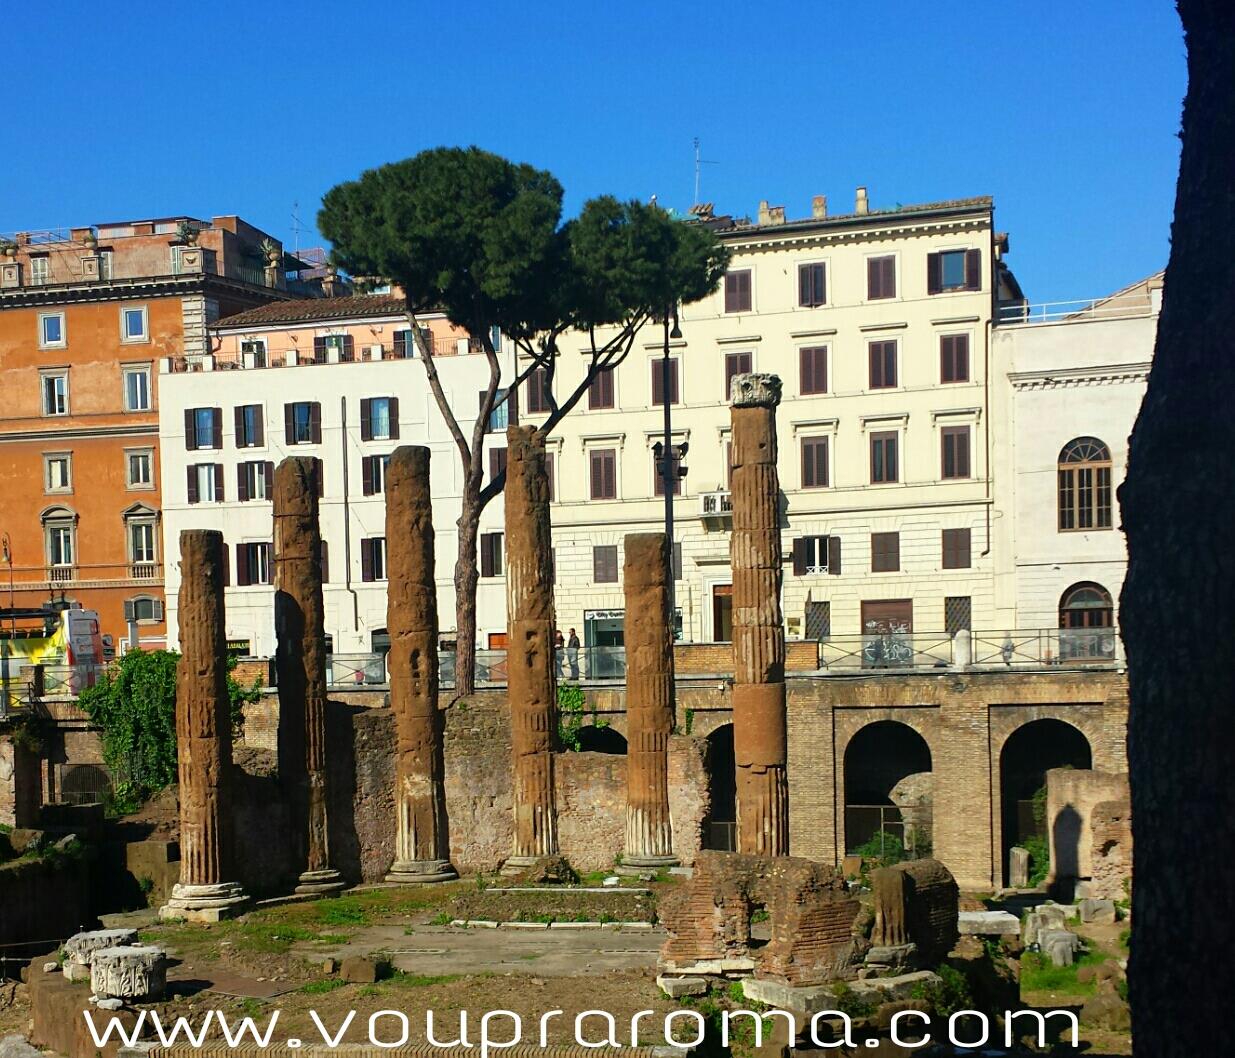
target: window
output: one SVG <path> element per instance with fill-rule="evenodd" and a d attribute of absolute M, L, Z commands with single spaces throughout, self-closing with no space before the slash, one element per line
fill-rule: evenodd
<path fill-rule="evenodd" d="M 682 495 L 682 481 L 681 456 L 676 446 L 673 446 L 669 457 L 673 486 L 673 495 L 678 496 Z M 662 462 L 656 458 L 653 452 L 653 487 L 654 495 L 660 497 L 665 496 L 663 469 Z"/>
<path fill-rule="evenodd" d="M 663 406 L 665 402 L 664 391 L 664 362 L 662 358 L 650 360 L 651 370 L 651 382 L 652 406 Z M 669 358 L 669 404 L 679 404 L 679 361 L 675 358 Z"/>
<path fill-rule="evenodd" d="M 271 542 L 266 542 L 242 543 L 236 545 L 237 586 L 268 585 L 272 583 Z"/>
<path fill-rule="evenodd" d="M 44 511 L 41 517 L 43 526 L 46 561 L 50 568 L 48 578 L 53 581 L 72 580 L 75 572 L 73 568 L 76 554 L 75 539 L 77 516 L 70 508 L 59 506 Z"/>
<path fill-rule="evenodd" d="M 599 545 L 593 547 L 593 582 L 598 583 L 616 583 L 618 579 L 618 549 L 616 545 Z"/>
<path fill-rule="evenodd" d="M 517 425 L 518 418 L 517 390 L 510 394 L 510 399 L 506 400 L 507 389 L 501 387 L 494 392 L 494 406 L 490 413 L 487 432 L 503 431 L 510 425 Z M 487 391 L 483 390 L 479 392 L 479 402 L 478 407 L 483 407 Z"/>
<path fill-rule="evenodd" d="M 156 561 L 155 540 L 156 536 L 154 520 L 130 520 L 129 525 L 129 539 L 130 559 L 134 566 L 145 565 L 153 565 Z M 142 575 L 135 570 L 134 576 Z M 145 575 L 152 575 L 152 570 Z"/>
<path fill-rule="evenodd" d="M 247 461 L 237 464 L 237 500 L 242 501 L 273 499 L 273 476 L 274 464 L 270 461 Z"/>
<path fill-rule="evenodd" d="M 65 346 L 66 340 L 65 318 L 63 313 L 41 313 L 39 317 L 39 348 L 61 348 Z"/>
<path fill-rule="evenodd" d="M 372 440 L 399 439 L 398 417 L 398 397 L 377 397 L 361 399 L 361 439 L 365 441 Z"/>
<path fill-rule="evenodd" d="M 372 582 L 386 579 L 386 537 L 372 537 L 361 540 L 362 581 Z"/>
<path fill-rule="evenodd" d="M 971 531 L 968 527 L 958 529 L 946 529 L 942 531 L 942 569 L 962 569 L 971 567 Z"/>
<path fill-rule="evenodd" d="M 894 572 L 900 570 L 899 553 L 899 533 L 895 532 L 871 533 L 871 572 Z"/>
<path fill-rule="evenodd" d="M 319 565 L 321 577 L 323 584 L 329 583 L 329 553 L 328 544 L 325 539 L 319 539 L 320 548 L 319 555 Z"/>
<path fill-rule="evenodd" d="M 41 375 L 42 395 L 42 408 L 44 416 L 62 416 L 68 414 L 68 372 L 48 372 Z"/>
<path fill-rule="evenodd" d="M 896 387 L 897 383 L 897 339 L 870 342 L 868 346 L 869 360 L 869 387 L 872 389 Z"/>
<path fill-rule="evenodd" d="M 725 378 L 723 399 L 729 400 L 731 396 L 731 384 L 734 376 L 740 374 L 747 374 L 753 372 L 753 355 L 749 352 L 738 352 L 725 354 Z"/>
<path fill-rule="evenodd" d="M 163 618 L 163 605 L 161 601 L 150 596 L 137 596 L 124 601 L 124 618 L 126 623 L 133 622 L 140 624 L 149 624 L 161 622 Z"/>
<path fill-rule="evenodd" d="M 802 437 L 801 442 L 802 472 L 802 488 L 823 488 L 829 486 L 829 471 L 828 458 L 829 440 L 825 437 Z"/>
<path fill-rule="evenodd" d="M 411 329 L 402 329 L 394 332 L 393 345 L 393 354 L 395 358 L 413 358 L 415 353 L 415 338 Z"/>
<path fill-rule="evenodd" d="M 44 470 L 45 493 L 63 493 L 72 491 L 71 453 L 44 454 Z"/>
<path fill-rule="evenodd" d="M 867 300 L 892 298 L 896 296 L 896 257 L 892 255 L 867 258 Z"/>
<path fill-rule="evenodd" d="M 362 457 L 362 494 L 366 496 L 381 494 L 385 492 L 385 480 L 387 468 L 391 457 L 387 454 Z"/>
<path fill-rule="evenodd" d="M 288 445 L 307 444 L 321 444 L 321 405 L 317 402 L 296 402 L 285 404 L 285 440 Z"/>
<path fill-rule="evenodd" d="M 125 411 L 147 411 L 151 409 L 151 368 L 147 365 L 122 368 Z"/>
<path fill-rule="evenodd" d="M 186 450 L 222 449 L 222 413 L 220 408 L 192 408 L 185 411 Z"/>
<path fill-rule="evenodd" d="M 945 633 L 952 637 L 961 630 L 972 631 L 972 602 L 971 597 L 945 597 Z"/>
<path fill-rule="evenodd" d="M 1059 655 L 1062 660 L 1079 661 L 1093 661 L 1114 660 L 1116 646 L 1113 629 L 1113 605 L 1110 593 L 1101 585 L 1090 581 L 1071 586 L 1061 597 L 1059 613 Z"/>
<path fill-rule="evenodd" d="M 103 281 L 110 281 L 113 277 L 113 269 L 114 253 L 111 249 L 98 250 L 99 262 L 99 279 Z"/>
<path fill-rule="evenodd" d="M 267 347 L 264 339 L 242 340 L 241 345 L 242 360 L 249 366 L 257 368 L 263 368 L 267 366 Z"/>
<path fill-rule="evenodd" d="M 959 335 L 945 335 L 940 337 L 941 369 L 941 383 L 965 382 L 969 381 L 969 337 L 966 333 Z"/>
<path fill-rule="evenodd" d="M 899 481 L 898 468 L 898 434 L 894 431 L 872 433 L 870 440 L 871 458 L 870 477 L 871 483 L 891 483 Z"/>
<path fill-rule="evenodd" d="M 314 336 L 314 362 L 319 364 L 333 362 L 351 362 L 354 358 L 354 339 L 352 335 L 338 335 Z"/>
<path fill-rule="evenodd" d="M 610 409 L 615 407 L 614 378 L 613 369 L 605 369 L 597 372 L 589 385 L 588 395 L 589 409 Z"/>
<path fill-rule="evenodd" d="M 223 468 L 221 464 L 209 463 L 200 463 L 187 466 L 187 502 L 192 505 L 201 502 L 222 502 L 224 498 L 223 489 Z"/>
<path fill-rule="evenodd" d="M 503 576 L 503 534 L 499 532 L 480 534 L 481 577 L 489 578 Z"/>
<path fill-rule="evenodd" d="M 148 320 L 147 309 L 144 305 L 137 307 L 124 307 L 120 308 L 121 336 L 122 342 L 130 343 L 148 342 Z"/>
<path fill-rule="evenodd" d="M 803 307 L 816 307 L 825 304 L 826 300 L 825 265 L 821 263 L 801 264 L 798 269 L 799 289 L 799 305 Z"/>
<path fill-rule="evenodd" d="M 49 565 L 64 567 L 73 565 L 74 546 L 74 531 L 72 526 L 67 524 L 49 524 L 47 528 L 47 551 Z"/>
<path fill-rule="evenodd" d="M 961 290 L 981 290 L 981 251 L 977 249 L 944 251 L 928 254 L 928 294 L 933 294 Z"/>
<path fill-rule="evenodd" d="M 806 604 L 805 620 L 806 640 L 825 641 L 831 637 L 831 624 L 830 601 L 822 601 L 811 601 Z"/>
<path fill-rule="evenodd" d="M 545 460 L 546 477 L 548 486 L 548 498 L 551 503 L 556 501 L 555 470 L 555 457 L 553 453 L 546 453 Z"/>
<path fill-rule="evenodd" d="M 494 481 L 506 470 L 507 462 L 507 450 L 504 446 L 500 448 L 494 448 L 489 450 L 489 475 L 490 481 Z"/>
<path fill-rule="evenodd" d="M 827 346 L 800 348 L 800 391 L 802 395 L 822 394 L 828 391 L 827 361 Z"/>
<path fill-rule="evenodd" d="M 528 412 L 538 414 L 551 412 L 551 383 L 547 369 L 541 367 L 533 370 L 527 378 L 528 392 L 527 408 Z"/>
<path fill-rule="evenodd" d="M 1096 529 L 1110 529 L 1112 525 L 1112 464 L 1109 448 L 1095 437 L 1080 437 L 1068 443 L 1060 453 L 1058 465 L 1058 523 L 1060 532 Z"/>
<path fill-rule="evenodd" d="M 970 477 L 970 426 L 958 426 L 941 428 L 941 475 L 943 479 L 962 479 Z"/>
<path fill-rule="evenodd" d="M 605 500 L 616 499 L 616 449 L 598 449 L 590 452 L 590 498 L 594 500 Z"/>
<path fill-rule="evenodd" d="M 837 575 L 841 574 L 841 537 L 833 535 L 815 535 L 797 538 L 793 542 L 793 573 L 798 576 L 824 574 Z"/>
<path fill-rule="evenodd" d="M 32 285 L 46 285 L 50 279 L 50 262 L 48 256 L 31 256 L 30 261 L 31 281 Z"/>
<path fill-rule="evenodd" d="M 235 432 L 235 443 L 238 448 L 261 447 L 264 443 L 263 406 L 259 404 L 236 406 L 234 410 Z"/>
<path fill-rule="evenodd" d="M 725 276 L 724 300 L 725 304 L 724 310 L 727 314 L 750 311 L 752 307 L 752 293 L 751 270 L 728 271 Z"/>
<path fill-rule="evenodd" d="M 149 449 L 130 451 L 126 453 L 126 483 L 128 488 L 153 488 L 152 466 L 153 462 L 153 450 Z"/>

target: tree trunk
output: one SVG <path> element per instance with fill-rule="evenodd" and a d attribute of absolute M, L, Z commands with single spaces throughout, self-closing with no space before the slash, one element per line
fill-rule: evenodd
<path fill-rule="evenodd" d="M 1235 689 L 1230 660 L 1235 638 L 1235 557 L 1228 540 L 1235 521 L 1235 482 L 1231 463 L 1235 432 L 1229 397 L 1235 389 L 1235 358 L 1229 349 L 1235 329 L 1235 260 L 1230 249 L 1235 232 L 1235 9 L 1228 0 L 1179 0 L 1188 53 L 1189 84 L 1183 112 L 1183 144 L 1164 297 L 1148 390 L 1131 438 L 1128 475 L 1119 495 L 1130 560 L 1119 611 L 1130 671 L 1129 752 L 1134 842 L 1133 930 L 1129 974 L 1135 1054 L 1162 1058 L 1216 1053 L 1235 976 L 1228 960 L 1203 955 L 1229 952 L 1235 942 L 1235 790 L 1230 771 L 1235 755 Z"/>
<path fill-rule="evenodd" d="M 477 560 L 478 530 L 482 507 L 477 490 L 465 484 L 460 517 L 458 523 L 458 553 L 454 575 L 454 584 L 456 596 L 456 639 L 454 699 L 473 694 L 475 689 L 477 614 L 476 598 L 479 575 Z"/>

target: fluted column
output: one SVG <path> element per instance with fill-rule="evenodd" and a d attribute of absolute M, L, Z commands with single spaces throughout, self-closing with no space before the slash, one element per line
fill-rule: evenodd
<path fill-rule="evenodd" d="M 230 880 L 233 863 L 230 782 L 232 765 L 231 720 L 227 681 L 222 534 L 214 530 L 185 530 L 180 535 L 181 583 L 178 598 L 181 657 L 177 665 L 176 716 L 180 810 L 180 877 L 160 917 L 215 921 L 238 909 L 248 899 L 239 883 Z"/>
<path fill-rule="evenodd" d="M 509 427 L 505 495 L 505 534 L 508 619 L 507 669 L 512 738 L 514 833 L 513 855 L 505 862 L 506 869 L 517 870 L 558 851 L 555 802 L 553 753 L 557 722 L 556 684 L 554 669 L 554 610 L 549 496 L 543 439 L 537 437 L 533 427 Z"/>
<path fill-rule="evenodd" d="M 303 866 L 296 892 L 313 893 L 343 888 L 343 879 L 329 862 L 326 750 L 326 689 L 324 608 L 320 560 L 321 554 L 317 484 L 318 462 L 310 457 L 288 457 L 279 464 L 274 474 L 274 563 L 276 654 L 280 708 L 279 729 L 279 767 L 298 814 L 296 836 Z"/>
<path fill-rule="evenodd" d="M 735 675 L 733 702 L 739 852 L 777 856 L 788 855 L 787 724 L 784 676 L 785 640 L 780 600 L 783 571 L 779 518 L 779 493 L 775 410 L 780 400 L 781 382 L 775 375 L 743 374 L 732 379 L 732 479 L 733 527 L 731 542 L 731 565 L 733 584 L 733 640 Z"/>
<path fill-rule="evenodd" d="M 430 482 L 430 449 L 419 446 L 401 446 L 394 451 L 385 472 L 387 605 L 387 628 L 390 639 L 389 667 L 390 699 L 396 730 L 396 855 L 386 881 L 406 883 L 444 881 L 458 876 L 450 864 L 444 789 L 443 716 L 439 709 L 438 626 L 434 542 Z"/>
<path fill-rule="evenodd" d="M 669 589 L 669 553 L 665 533 L 627 534 L 624 543 L 624 562 L 627 740 L 627 821 L 623 865 L 639 867 L 668 866 L 679 862 L 674 854 L 668 792 L 668 741 L 674 722 L 674 671 Z"/>

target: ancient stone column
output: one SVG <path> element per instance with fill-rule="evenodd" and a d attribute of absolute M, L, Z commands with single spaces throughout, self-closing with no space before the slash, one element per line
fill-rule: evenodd
<path fill-rule="evenodd" d="M 439 709 L 438 629 L 433 526 L 430 487 L 430 449 L 403 445 L 394 451 L 385 473 L 386 524 L 387 626 L 391 644 L 389 656 L 390 702 L 396 729 L 396 856 L 386 880 L 394 882 L 427 882 L 448 880 L 457 876 L 450 864 L 444 789 L 443 716 Z"/>
<path fill-rule="evenodd" d="M 678 864 L 674 855 L 668 795 L 668 740 L 673 728 L 675 695 L 669 587 L 669 553 L 665 533 L 627 534 L 624 543 L 624 566 L 627 738 L 627 815 L 623 866 L 654 867 Z"/>
<path fill-rule="evenodd" d="M 731 540 L 734 675 L 733 704 L 739 852 L 781 856 L 788 855 L 787 729 L 784 675 L 785 641 L 780 600 L 782 573 L 775 411 L 782 390 L 779 377 L 765 374 L 742 374 L 731 380 L 733 529 Z"/>
<path fill-rule="evenodd" d="M 320 561 L 321 541 L 318 515 L 317 461 L 308 457 L 288 457 L 279 464 L 274 474 L 274 560 L 276 663 L 280 706 L 279 729 L 279 769 L 293 802 L 298 849 L 303 867 L 297 893 L 314 893 L 342 888 L 344 883 L 329 861 L 326 753 L 326 687 L 324 609 Z"/>
<path fill-rule="evenodd" d="M 224 607 L 224 545 L 222 533 L 215 530 L 186 530 L 180 534 L 181 584 L 178 597 L 181 657 L 177 665 L 176 718 L 180 811 L 180 878 L 160 916 L 216 922 L 248 900 L 240 885 L 232 880 L 232 831 L 230 789 L 232 758 L 230 703 L 227 686 L 227 661 Z"/>
<path fill-rule="evenodd" d="M 549 494 L 543 438 L 538 438 L 533 427 L 509 427 L 505 495 L 505 540 L 508 619 L 507 669 L 512 738 L 514 833 L 513 853 L 503 868 L 514 872 L 558 851 L 554 785 L 553 753 L 557 722 L 556 686 L 554 666 L 554 611 Z"/>

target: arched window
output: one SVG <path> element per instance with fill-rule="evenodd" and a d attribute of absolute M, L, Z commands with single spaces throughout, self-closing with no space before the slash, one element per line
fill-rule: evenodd
<path fill-rule="evenodd" d="M 55 506 L 44 509 L 40 517 L 43 528 L 48 581 L 62 583 L 74 580 L 76 575 L 76 530 L 78 519 L 76 512 L 66 506 Z"/>
<path fill-rule="evenodd" d="M 130 578 L 137 580 L 148 580 L 156 578 L 159 572 L 157 548 L 157 533 L 158 511 L 139 503 L 131 506 L 122 513 L 125 524 Z"/>
<path fill-rule="evenodd" d="M 1113 630 L 1113 603 L 1109 592 L 1099 584 L 1086 582 L 1076 584 L 1066 590 L 1060 600 L 1059 617 L 1060 636 L 1059 651 L 1061 659 L 1073 661 L 1109 661 L 1115 657 L 1115 634 Z"/>
<path fill-rule="evenodd" d="M 1109 450 L 1103 442 L 1093 437 L 1081 437 L 1069 442 L 1060 453 L 1058 465 L 1058 523 L 1060 531 L 1078 531 L 1098 529 L 1110 529 L 1112 525 L 1111 458 Z"/>

